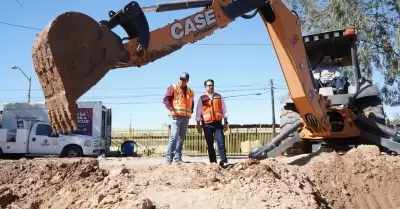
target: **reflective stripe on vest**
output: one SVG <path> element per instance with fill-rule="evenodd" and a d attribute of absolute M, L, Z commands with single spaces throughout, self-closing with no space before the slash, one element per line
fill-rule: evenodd
<path fill-rule="evenodd" d="M 202 106 L 202 108 L 203 112 L 202 117 L 204 121 L 206 124 L 211 123 L 215 121 L 221 121 L 223 118 L 222 110 L 222 106 L 221 95 L 217 93 L 214 93 L 212 100 L 211 100 L 207 94 L 203 94 L 200 98 L 202 101 L 203 108 Z"/>
<path fill-rule="evenodd" d="M 190 118 L 191 118 L 193 112 L 192 109 L 192 105 L 194 94 L 192 90 L 188 87 L 187 86 L 186 93 L 186 98 L 182 90 L 178 84 L 172 84 L 173 86 L 174 91 L 173 104 L 174 109 L 176 113 L 176 115 L 181 116 L 186 116 Z"/>

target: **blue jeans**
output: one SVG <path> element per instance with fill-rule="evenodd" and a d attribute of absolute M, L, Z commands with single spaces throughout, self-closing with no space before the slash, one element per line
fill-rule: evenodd
<path fill-rule="evenodd" d="M 328 87 L 334 87 L 338 89 L 342 89 L 343 87 L 343 85 L 341 80 L 338 76 L 338 78 L 336 78 L 332 81 L 327 84 Z"/>
<path fill-rule="evenodd" d="M 205 124 L 203 125 L 203 129 L 206 139 L 207 146 L 209 157 L 209 159 L 211 163 L 215 162 L 216 163 L 217 162 L 216 158 L 216 154 L 214 146 L 214 136 L 215 136 L 217 143 L 219 154 L 221 161 L 220 163 L 228 163 L 228 161 L 226 157 L 225 142 L 225 137 L 223 132 L 223 128 L 222 124 L 215 124 L 217 125 L 211 124 Z"/>
<path fill-rule="evenodd" d="M 172 162 L 173 160 L 178 161 L 182 161 L 182 150 L 183 144 L 185 137 L 189 121 L 189 118 L 184 116 L 177 116 L 176 118 L 172 119 L 171 128 L 171 132 L 167 150 L 166 157 L 167 162 Z"/>

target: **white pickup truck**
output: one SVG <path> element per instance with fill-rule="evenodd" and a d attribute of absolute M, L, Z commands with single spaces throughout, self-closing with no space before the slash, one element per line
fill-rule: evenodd
<path fill-rule="evenodd" d="M 64 135 L 60 134 L 52 135 L 52 127 L 46 122 L 34 120 L 27 120 L 25 118 L 20 122 L 24 125 L 15 129 L 0 129 L 0 157 L 13 156 L 17 155 L 20 156 L 37 156 L 56 155 L 60 157 L 71 157 L 94 156 L 98 156 L 100 153 L 100 138 L 96 138 L 89 136 L 74 134 L 70 134 Z"/>
<path fill-rule="evenodd" d="M 111 127 L 112 118 L 111 114 L 112 114 L 111 108 L 105 107 L 101 101 L 77 101 L 78 109 L 78 122 L 79 135 L 89 136 L 93 138 L 100 138 L 100 154 L 104 154 L 108 157 L 111 142 L 112 126 Z M 3 114 L 0 109 L 0 117 L 4 118 L 0 122 L 0 128 L 15 130 L 22 127 L 18 123 L 17 118 L 24 118 L 27 120 L 37 120 L 45 123 L 49 123 L 47 110 L 44 102 L 27 103 L 25 102 L 9 102 L 3 104 Z"/>

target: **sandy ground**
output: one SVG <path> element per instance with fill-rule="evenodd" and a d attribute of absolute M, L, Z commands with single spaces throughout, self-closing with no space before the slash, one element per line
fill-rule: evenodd
<path fill-rule="evenodd" d="M 400 157 L 383 154 L 374 146 L 364 146 L 350 151 L 344 155 L 333 153 L 323 153 L 285 158 L 268 159 L 261 161 L 250 161 L 246 159 L 230 159 L 231 167 L 224 169 L 209 163 L 207 158 L 183 158 L 188 163 L 166 165 L 163 158 L 114 158 L 84 159 L 63 159 L 53 158 L 15 161 L 7 160 L 0 161 L 2 169 L 0 177 L 0 208 L 53 208 L 57 209 L 68 208 L 165 208 L 184 209 L 191 208 L 341 208 L 400 208 Z"/>

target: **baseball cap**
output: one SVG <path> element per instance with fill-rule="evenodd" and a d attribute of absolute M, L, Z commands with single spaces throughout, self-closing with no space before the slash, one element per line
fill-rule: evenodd
<path fill-rule="evenodd" d="M 189 74 L 187 72 L 183 72 L 180 76 L 180 80 L 181 79 L 189 80 Z"/>

